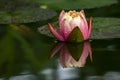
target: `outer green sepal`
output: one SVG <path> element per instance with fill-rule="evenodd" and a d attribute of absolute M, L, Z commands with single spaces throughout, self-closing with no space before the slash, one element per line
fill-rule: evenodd
<path fill-rule="evenodd" d="M 69 42 L 78 43 L 85 41 L 84 40 L 82 33 L 78 27 L 75 27 L 70 34 L 68 38 L 68 40 Z"/>

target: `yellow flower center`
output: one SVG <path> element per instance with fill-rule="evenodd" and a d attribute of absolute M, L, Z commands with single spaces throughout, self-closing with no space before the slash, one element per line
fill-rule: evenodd
<path fill-rule="evenodd" d="M 80 16 L 80 13 L 75 11 L 74 9 L 73 11 L 69 11 L 68 14 L 69 15 L 73 18 Z"/>

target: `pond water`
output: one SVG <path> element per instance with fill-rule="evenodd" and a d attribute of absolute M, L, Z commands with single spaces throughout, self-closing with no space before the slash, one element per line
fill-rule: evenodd
<path fill-rule="evenodd" d="M 89 5 L 85 5 L 85 2 L 87 2 L 90 0 L 83 0 L 84 4 L 80 6 L 81 8 L 79 9 L 78 4 L 79 0 L 76 0 L 77 3 L 74 3 L 73 2 L 73 0 L 70 0 L 70 4 L 65 4 L 69 1 L 58 0 L 58 3 L 54 0 L 51 2 L 48 0 L 41 0 L 41 3 L 40 2 L 39 0 L 34 0 L 39 2 L 36 3 L 28 4 L 28 0 L 25 0 L 26 2 L 23 0 L 16 0 L 16 5 L 12 6 L 10 5 L 15 3 L 11 1 L 10 0 L 11 3 L 3 1 L 0 4 L 0 60 L 0 80 L 120 80 L 120 34 L 119 36 L 120 30 L 120 0 L 111 0 L 109 1 L 105 0 L 102 2 L 94 1 L 96 0 L 91 1 Z M 93 29 L 92 38 L 88 41 L 84 41 L 86 42 L 75 44 L 77 43 L 65 43 L 59 42 L 54 38 L 47 35 L 39 32 L 38 28 L 42 27 L 48 23 L 49 22 L 54 23 L 52 24 L 56 23 L 58 15 L 56 17 L 56 14 L 60 12 L 63 7 L 67 10 L 75 8 L 77 10 L 84 9 L 86 13 L 87 17 L 92 16 L 93 18 Z M 48 14 L 44 9 L 39 9 L 40 7 L 43 8 L 47 8 L 52 10 L 47 10 Z M 58 4 L 55 8 L 53 4 Z M 96 5 L 95 3 L 100 3 L 100 5 Z M 48 5 L 38 5 L 40 4 L 46 4 Z M 4 7 L 4 4 L 8 5 Z M 63 6 L 59 5 L 63 4 Z M 23 2 L 24 4 L 20 3 Z M 73 3 L 72 7 L 71 5 Z M 93 4 L 94 3 L 94 5 L 90 5 Z M 34 14 L 32 13 L 35 12 Z"/>
<path fill-rule="evenodd" d="M 120 39 L 114 39 L 92 40 L 77 44 L 67 43 L 60 43 L 56 42 L 53 38 L 50 38 L 46 36 L 32 32 L 29 32 L 29 29 L 25 29 L 23 30 L 18 27 L 16 27 L 12 25 L 4 25 L 4 27 L 1 27 L 0 30 L 1 35 L 0 42 L 0 79 L 3 80 L 8 80 L 6 79 L 13 80 L 81 80 L 79 79 L 86 80 L 119 80 L 120 78 L 120 53 L 119 55 L 120 49 Z M 26 32 L 23 31 L 27 30 L 26 31 Z"/>

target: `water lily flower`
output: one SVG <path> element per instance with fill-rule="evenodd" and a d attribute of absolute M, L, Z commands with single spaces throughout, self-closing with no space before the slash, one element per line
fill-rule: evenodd
<path fill-rule="evenodd" d="M 88 22 L 87 22 L 84 12 L 84 10 L 79 11 L 81 12 L 76 12 L 75 10 L 67 12 L 66 12 L 63 10 L 62 10 L 59 16 L 59 22 L 58 20 L 59 24 L 59 31 L 57 31 L 53 25 L 49 23 L 48 24 L 49 29 L 50 31 L 54 36 L 55 37 L 60 41 L 64 42 L 68 42 L 72 40 L 72 42 L 81 42 L 85 40 L 88 40 L 90 36 L 91 32 L 92 24 L 91 26 L 92 22 L 92 17 L 90 18 Z"/>
<path fill-rule="evenodd" d="M 73 50 L 74 48 L 75 50 L 76 51 L 72 51 L 74 55 L 77 55 L 78 59 L 76 60 L 75 58 L 76 56 L 74 57 L 71 52 L 70 50 L 71 48 L 69 48 L 70 46 L 68 48 L 68 45 L 64 43 L 61 43 L 57 44 L 57 45 L 51 52 L 50 57 L 52 58 L 60 49 L 60 62 L 62 66 L 62 67 L 66 68 L 67 67 L 84 67 L 86 62 L 87 57 L 90 55 L 91 62 L 92 60 L 92 52 L 91 47 L 89 42 L 84 42 L 83 44 L 79 44 L 79 45 L 73 47 L 73 46 L 72 44 L 71 46 Z M 81 56 L 78 57 L 79 54 Z M 82 45 L 84 46 L 81 46 Z"/>

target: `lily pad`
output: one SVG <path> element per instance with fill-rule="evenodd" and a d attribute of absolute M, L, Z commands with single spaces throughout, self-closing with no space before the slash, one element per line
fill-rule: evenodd
<path fill-rule="evenodd" d="M 28 0 L 0 0 L 0 11 L 7 11 L 11 12 L 15 10 L 15 9 L 22 8 L 26 8 L 27 7 L 32 8 L 36 8 L 40 6 L 40 4 L 35 2 L 31 2 Z"/>
<path fill-rule="evenodd" d="M 94 18 L 93 21 L 93 28 L 92 32 L 91 39 L 99 39 L 112 38 L 120 38 L 120 34 L 119 36 L 120 32 L 120 19 L 118 18 Z"/>
<path fill-rule="evenodd" d="M 11 23 L 11 19 L 12 19 L 10 14 L 6 12 L 2 11 L 0 11 L 0 23 L 4 24 L 5 23 Z"/>
<path fill-rule="evenodd" d="M 28 8 L 22 9 L 24 8 L 20 9 L 19 9 L 12 12 L 11 13 L 7 12 L 3 11 L 5 12 L 0 12 L 0 24 L 4 24 L 15 23 L 26 23 L 40 21 L 47 20 L 53 18 L 55 15 L 56 17 L 56 12 L 52 10 L 45 9 L 35 8 L 31 9 L 33 8 Z"/>
<path fill-rule="evenodd" d="M 120 38 L 120 19 L 118 18 L 103 18 L 95 17 L 97 18 L 93 18 L 92 29 L 92 33 L 90 39 L 101 39 L 116 38 Z M 45 25 L 40 27 L 39 26 L 38 30 L 40 33 L 46 35 L 50 37 L 53 37 L 50 32 L 47 25 Z M 56 25 L 58 23 L 52 23 Z"/>
<path fill-rule="evenodd" d="M 45 4 L 49 7 L 59 9 L 57 8 L 62 9 L 68 9 L 66 10 L 73 9 L 81 9 L 88 8 L 86 9 L 91 8 L 106 6 L 117 3 L 117 0 L 103 0 L 105 1 L 101 0 L 40 0 L 39 2 L 43 4 Z M 35 0 L 37 1 L 39 0 Z"/>
<path fill-rule="evenodd" d="M 33 8 L 34 9 L 28 8 L 30 9 L 23 9 L 14 11 L 14 13 L 12 13 L 12 22 L 15 23 L 24 23 L 33 22 L 46 20 L 52 18 L 56 15 L 56 12 L 55 12 L 51 10 L 45 9 L 35 8 L 37 9 Z"/>

